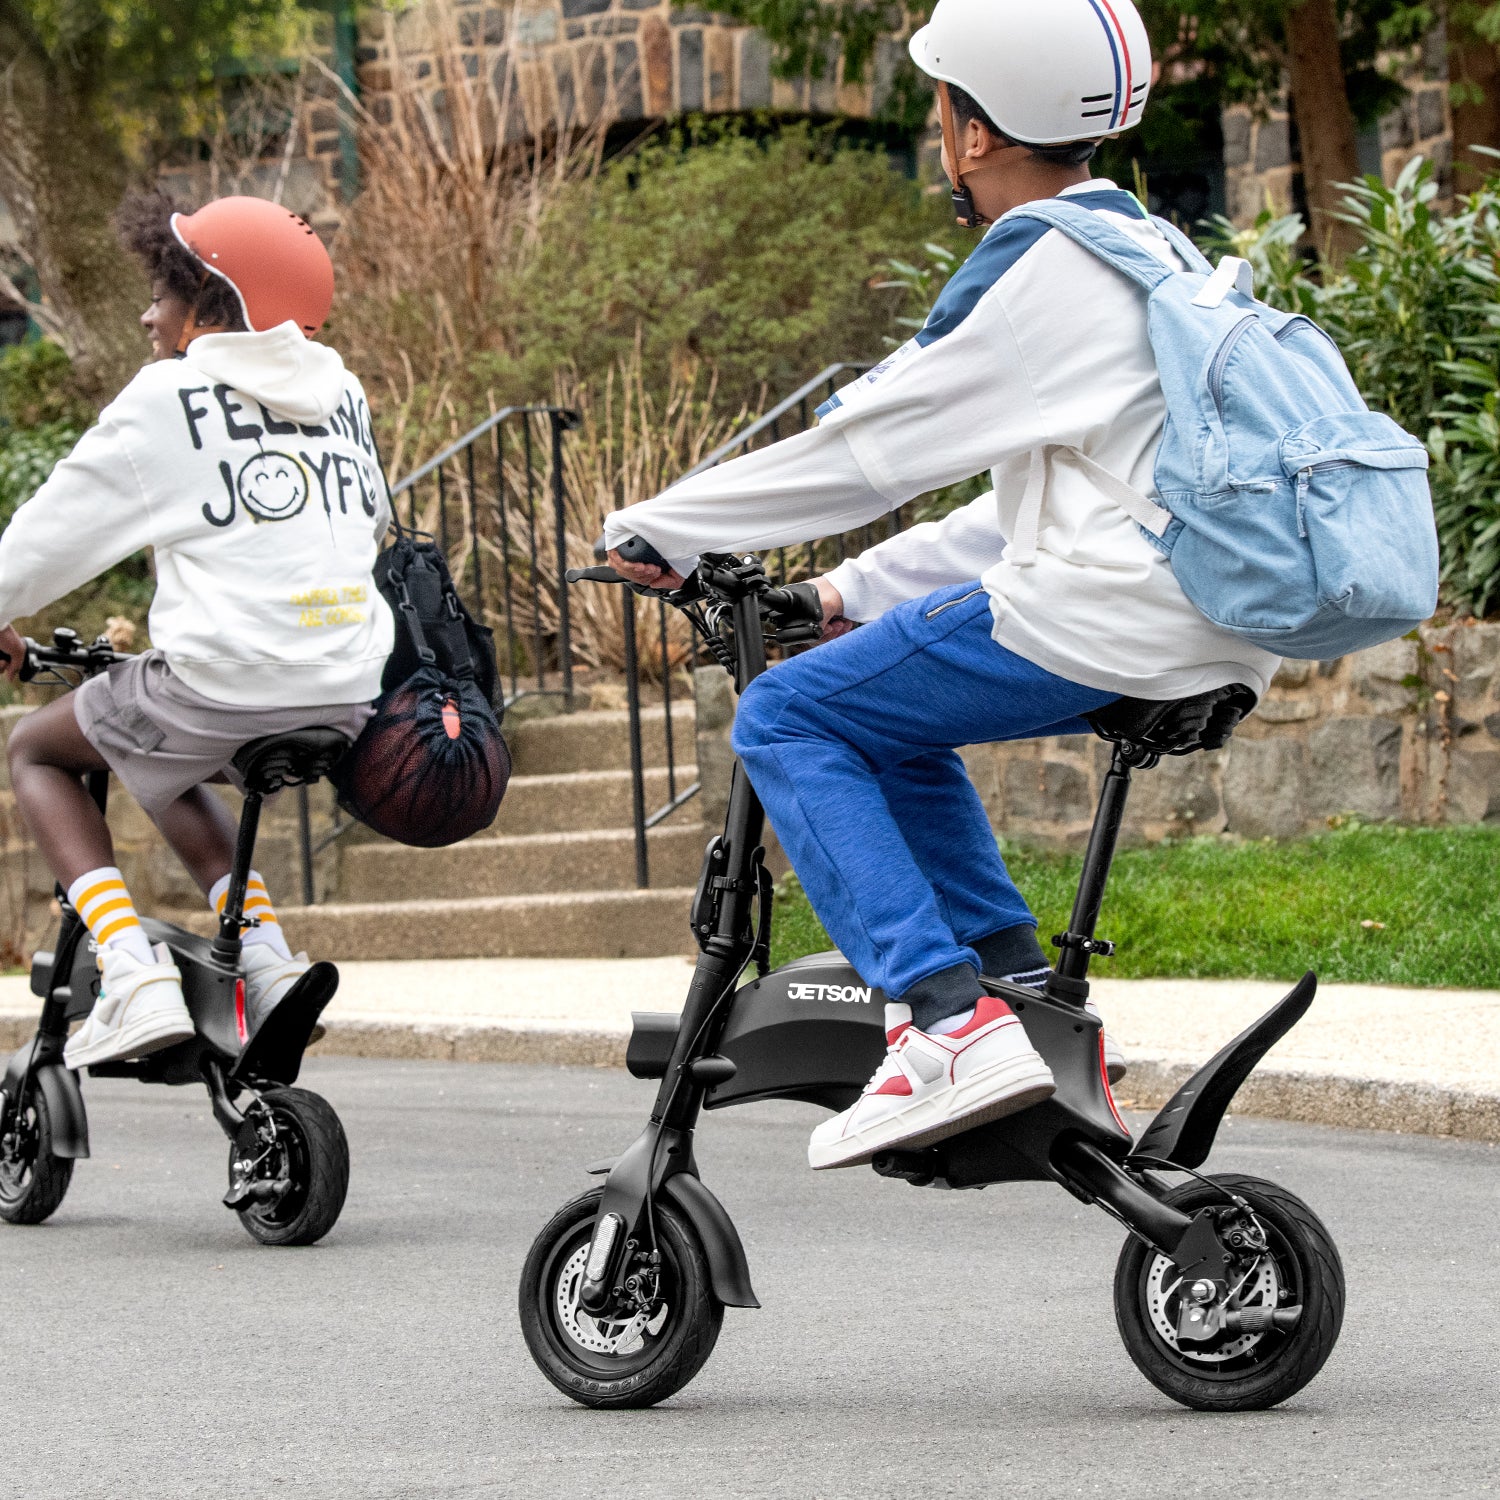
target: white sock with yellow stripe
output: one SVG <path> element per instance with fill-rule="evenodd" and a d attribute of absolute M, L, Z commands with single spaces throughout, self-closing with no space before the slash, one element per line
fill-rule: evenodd
<path fill-rule="evenodd" d="M 261 943 L 272 947 L 281 957 L 290 959 L 291 955 L 264 882 L 258 871 L 252 870 L 249 875 L 244 910 L 244 916 L 257 919 L 261 925 L 241 928 L 242 945 Z M 213 885 L 209 893 L 209 903 L 216 915 L 221 915 L 226 903 L 230 877 L 227 873 Z"/>
<path fill-rule="evenodd" d="M 83 920 L 95 942 L 101 949 L 107 946 L 122 948 L 144 964 L 153 964 L 157 961 L 134 907 L 120 870 L 115 867 L 100 867 L 78 878 L 67 890 L 68 901 Z"/>

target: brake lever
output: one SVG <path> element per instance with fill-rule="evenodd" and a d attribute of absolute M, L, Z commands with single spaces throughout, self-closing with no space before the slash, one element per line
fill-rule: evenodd
<path fill-rule="evenodd" d="M 639 597 L 661 600 L 680 608 L 698 602 L 704 595 L 702 584 L 696 573 L 689 576 L 680 587 L 674 590 L 657 589 L 632 582 L 609 567 L 567 570 L 564 576 L 567 583 L 574 584 L 583 581 L 623 585 Z"/>

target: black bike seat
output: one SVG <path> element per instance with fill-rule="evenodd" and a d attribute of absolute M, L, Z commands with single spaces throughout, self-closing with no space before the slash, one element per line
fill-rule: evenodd
<path fill-rule="evenodd" d="M 1156 701 L 1122 697 L 1112 704 L 1083 716 L 1100 738 L 1116 743 L 1127 743 L 1152 753 L 1180 756 L 1200 750 L 1219 749 L 1227 743 L 1235 728 L 1256 707 L 1257 697 L 1249 687 L 1234 684 L 1178 700 Z"/>
<path fill-rule="evenodd" d="M 232 759 L 232 764 L 243 780 L 247 790 L 268 796 L 288 785 L 310 784 L 325 776 L 350 748 L 351 740 L 339 731 L 324 727 L 314 727 L 291 733 L 264 737 L 242 746 Z"/>

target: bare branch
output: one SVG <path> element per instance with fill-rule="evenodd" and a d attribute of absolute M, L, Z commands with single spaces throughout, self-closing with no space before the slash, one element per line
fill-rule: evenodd
<path fill-rule="evenodd" d="M 0 270 L 0 294 L 22 308 L 47 335 L 67 347 L 62 321 L 57 314 L 43 304 L 30 299 L 10 277 Z"/>

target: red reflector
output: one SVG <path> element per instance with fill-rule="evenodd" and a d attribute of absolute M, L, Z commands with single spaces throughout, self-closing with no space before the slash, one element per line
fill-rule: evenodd
<path fill-rule="evenodd" d="M 246 1011 L 246 993 L 244 979 L 237 979 L 235 994 L 235 1015 L 238 1040 L 243 1045 L 248 1038 Z"/>
<path fill-rule="evenodd" d="M 459 709 L 455 700 L 450 697 L 445 700 L 441 712 L 441 717 L 447 737 L 451 740 L 455 740 L 459 737 L 461 730 L 461 721 Z"/>

